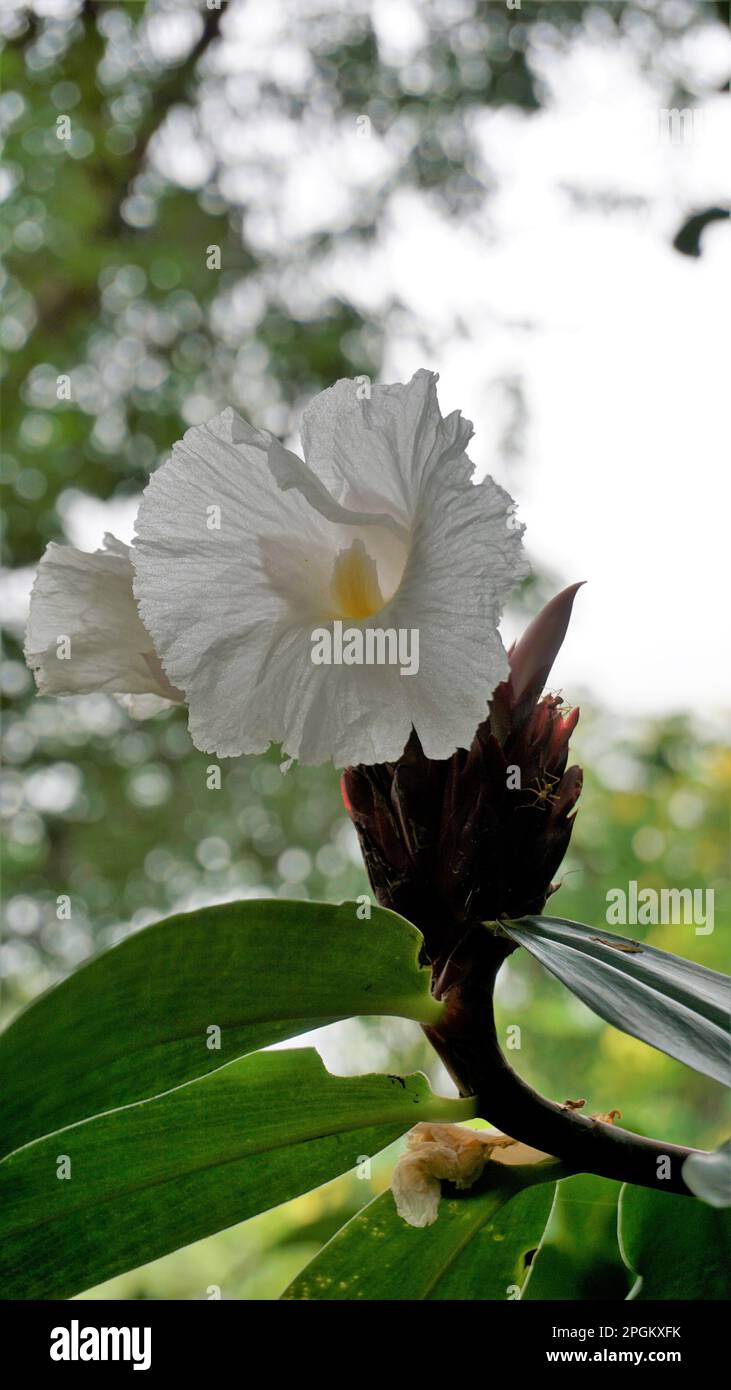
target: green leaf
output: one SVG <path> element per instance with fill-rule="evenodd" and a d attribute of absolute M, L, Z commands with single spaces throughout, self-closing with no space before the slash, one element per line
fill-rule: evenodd
<path fill-rule="evenodd" d="M 731 1211 L 719 1211 L 695 1199 L 632 1186 L 622 1188 L 619 1205 L 619 1239 L 621 1252 L 627 1266 L 638 1277 L 627 1298 L 633 1300 L 721 1300 L 731 1296 Z"/>
<path fill-rule="evenodd" d="M 397 1213 L 390 1190 L 378 1197 L 344 1226 L 285 1291 L 284 1299 L 369 1300 L 505 1300 L 519 1298 L 530 1268 L 525 1258 L 539 1246 L 555 1198 L 555 1180 L 548 1180 L 553 1163 L 511 1168 L 495 1163 L 488 1165 L 489 1186 L 442 1199 L 436 1223 L 422 1230 L 408 1226 Z"/>
<path fill-rule="evenodd" d="M 434 1097 L 423 1075 L 342 1077 L 329 1075 L 314 1049 L 284 1050 L 251 1055 L 158 1097 L 100 1115 L 26 1145 L 0 1161 L 0 1289 L 4 1298 L 64 1298 L 298 1195 L 355 1166 L 361 1156 L 375 1153 L 422 1119 L 459 1120 L 474 1116 L 474 1103 Z"/>
<path fill-rule="evenodd" d="M 332 1021 L 356 1015 L 395 1015 L 433 1023 L 441 1011 L 430 995 L 428 971 L 418 968 L 421 933 L 396 914 L 374 906 L 370 920 L 358 920 L 355 904 L 247 900 L 169 918 L 138 932 L 93 960 L 28 1007 L 0 1037 L 3 1112 L 0 1124 L 0 1153 L 87 1116 L 156 1094 L 213 1070 L 234 1058 Z M 211 1046 L 211 1027 L 220 1028 L 220 1049 Z"/>
<path fill-rule="evenodd" d="M 616 1027 L 726 1085 L 731 1085 L 729 1018 L 731 1014 L 731 981 L 725 976 L 681 958 L 610 932 L 555 917 L 526 917 L 517 922 L 500 922 L 500 927 L 513 941 L 524 947 L 598 1015 Z"/>
<path fill-rule="evenodd" d="M 621 1184 L 584 1172 L 559 1182 L 556 1201 L 538 1254 L 531 1267 L 530 1277 L 524 1298 L 531 1301 L 560 1300 L 589 1301 L 625 1298 L 629 1286 L 627 1271 L 619 1252 L 617 1237 L 617 1206 Z"/>
<path fill-rule="evenodd" d="M 712 1206 L 720 1209 L 731 1207 L 731 1139 L 713 1153 L 694 1153 L 689 1155 L 682 1166 L 682 1175 L 685 1182 L 694 1195 Z"/>

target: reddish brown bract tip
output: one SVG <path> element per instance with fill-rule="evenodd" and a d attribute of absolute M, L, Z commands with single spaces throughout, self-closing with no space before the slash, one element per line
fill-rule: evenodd
<path fill-rule="evenodd" d="M 517 704 L 530 691 L 537 696 L 545 686 L 549 674 L 566 634 L 576 594 L 585 580 L 569 586 L 549 601 L 510 650 L 509 657 L 511 672 L 509 681 L 513 703 Z"/>

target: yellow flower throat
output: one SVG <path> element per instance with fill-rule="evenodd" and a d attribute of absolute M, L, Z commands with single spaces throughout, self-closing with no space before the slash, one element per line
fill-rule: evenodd
<path fill-rule="evenodd" d="M 357 539 L 346 549 L 339 552 L 334 563 L 330 586 L 337 617 L 356 619 L 366 618 L 382 609 L 386 602 L 380 588 L 376 563 L 361 540 Z"/>

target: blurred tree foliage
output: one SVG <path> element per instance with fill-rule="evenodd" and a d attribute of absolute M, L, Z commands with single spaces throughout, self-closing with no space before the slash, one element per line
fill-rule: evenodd
<path fill-rule="evenodd" d="M 674 4 L 523 0 L 520 11 L 482 0 L 428 0 L 419 6 L 421 41 L 407 63 L 383 51 L 368 3 L 282 4 L 270 63 L 260 40 L 263 5 L 231 0 L 219 11 L 202 5 L 63 0 L 6 9 L 0 125 L 4 135 L 2 277 L 4 556 L 10 571 L 34 565 L 48 539 L 63 539 L 78 499 L 132 500 L 183 429 L 231 403 L 259 424 L 290 436 L 305 398 L 343 375 L 378 374 L 383 342 L 404 311 L 396 301 L 369 317 L 326 279 L 332 252 L 377 236 L 395 194 L 407 189 L 458 217 L 472 217 L 487 205 L 495 183 L 473 140 L 473 120 L 487 108 L 508 104 L 531 115 L 543 102 L 540 46 L 567 46 L 586 31 L 629 39 L 674 106 L 684 104 L 687 79 L 672 44 L 725 8 L 684 0 Z M 279 771 L 277 755 L 225 763 L 220 790 L 207 790 L 208 758 L 192 749 L 180 710 L 136 726 L 111 698 L 35 701 L 12 623 L 2 681 L 4 700 L 5 931 L 0 956 L 6 1014 L 104 944 L 178 906 L 260 892 L 340 899 L 366 887 L 332 769 Z M 720 918 L 726 877 L 729 765 L 712 734 L 683 719 L 619 730 L 597 714 L 583 719 L 575 749 L 590 773 L 557 912 L 602 925 L 606 890 L 635 878 L 644 886 L 712 885 Z M 623 1108 L 628 1124 L 699 1143 L 718 1137 L 712 1084 L 602 1025 L 531 961 L 512 960 L 500 996 L 502 1020 L 523 1028 L 519 1070 L 552 1095 L 586 1093 L 595 1109 Z M 247 1244 L 230 1232 L 116 1284 L 125 1295 L 205 1296 L 202 1286 L 224 1267 L 230 1296 L 272 1297 L 334 1228 L 384 1180 L 382 1163 L 372 1183 L 349 1179 L 249 1224 Z M 276 195 L 286 161 L 299 157 L 291 138 L 356 138 L 366 117 L 387 151 L 371 176 L 349 188 L 346 210 L 315 229 L 290 230 Z M 343 1030 L 343 1069 L 361 1070 L 369 1048 L 395 1046 L 399 1066 L 435 1068 L 417 1030 L 368 1023 Z M 692 926 L 648 929 L 655 943 L 723 969 L 720 934 L 694 938 Z M 533 612 L 552 583 L 539 573 L 523 595 L 523 609 Z M 520 382 L 510 381 L 514 410 L 506 457 L 523 424 Z M 208 269 L 210 247 L 220 247 L 221 269 Z"/>

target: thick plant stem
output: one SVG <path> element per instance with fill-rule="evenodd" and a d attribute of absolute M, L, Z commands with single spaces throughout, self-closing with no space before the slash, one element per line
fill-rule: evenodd
<path fill-rule="evenodd" d="M 557 1157 L 574 1172 L 589 1172 L 611 1179 L 683 1195 L 692 1196 L 680 1173 L 684 1160 L 697 1150 L 646 1138 L 548 1100 L 523 1081 L 509 1065 L 499 1046 L 493 1007 L 493 992 L 497 972 L 511 948 L 506 942 L 473 938 L 469 952 L 463 952 L 461 964 L 453 961 L 437 976 L 436 993 L 445 1000 L 445 1012 L 439 1023 L 423 1029 L 463 1095 L 478 1097 L 479 1115 L 511 1137 Z"/>

